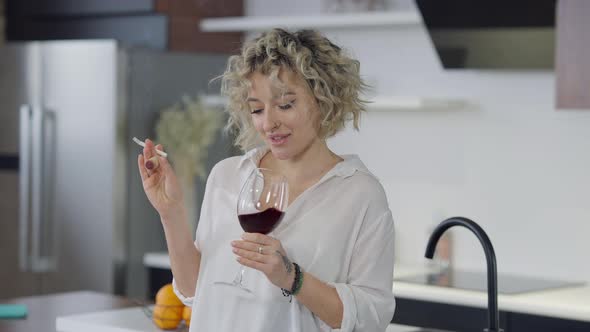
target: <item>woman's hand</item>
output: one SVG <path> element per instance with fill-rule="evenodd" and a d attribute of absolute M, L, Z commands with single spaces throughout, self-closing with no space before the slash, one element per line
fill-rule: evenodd
<path fill-rule="evenodd" d="M 288 259 L 280 241 L 267 235 L 256 233 L 244 233 L 241 240 L 232 241 L 233 252 L 238 256 L 237 261 L 243 265 L 263 272 L 271 283 L 283 289 L 291 290 L 295 274 L 292 262 Z"/>
<path fill-rule="evenodd" d="M 180 187 L 176 176 L 172 168 L 165 157 L 160 156 L 156 153 L 156 149 L 163 151 L 162 145 L 157 145 L 156 148 L 151 140 L 146 139 L 143 154 L 138 155 L 138 166 L 142 181 L 144 190 L 148 199 L 153 206 L 164 220 L 172 220 L 183 212 L 184 207 L 182 191 Z"/>

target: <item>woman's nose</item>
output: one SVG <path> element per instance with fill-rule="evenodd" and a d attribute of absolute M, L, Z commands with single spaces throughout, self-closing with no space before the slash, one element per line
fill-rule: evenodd
<path fill-rule="evenodd" d="M 278 119 L 273 109 L 266 109 L 264 113 L 263 127 L 264 131 L 269 132 L 273 130 L 277 125 Z"/>

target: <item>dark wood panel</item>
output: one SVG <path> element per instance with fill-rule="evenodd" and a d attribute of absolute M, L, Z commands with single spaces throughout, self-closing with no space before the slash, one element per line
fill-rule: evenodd
<path fill-rule="evenodd" d="M 590 109 L 590 19 L 590 0 L 560 0 L 557 6 L 557 36 L 556 59 L 556 105 L 558 109 Z"/>
<path fill-rule="evenodd" d="M 230 33 L 220 33 L 202 32 L 199 28 L 200 21 L 205 18 L 220 17 L 230 17 L 243 16 L 243 0 L 222 0 L 218 1 L 200 0 L 180 0 L 174 1 L 160 0 L 156 0 L 155 7 L 157 11 L 168 16 L 169 20 L 168 49 L 175 51 L 190 52 L 206 52 L 232 54 L 237 53 L 241 45 L 243 34 L 234 32 Z"/>
<path fill-rule="evenodd" d="M 155 0 L 155 6 L 156 10 L 173 17 L 218 17 L 239 16 L 243 16 L 244 12 L 243 7 L 243 0 L 219 0 L 215 1 L 207 0 L 176 0 L 172 1 L 168 0 Z"/>
<path fill-rule="evenodd" d="M 220 53 L 237 54 L 242 44 L 242 33 L 223 33 L 201 32 L 198 27 L 201 19 L 193 17 L 170 17 L 169 22 L 169 32 L 168 49 L 173 51 L 190 52 Z"/>

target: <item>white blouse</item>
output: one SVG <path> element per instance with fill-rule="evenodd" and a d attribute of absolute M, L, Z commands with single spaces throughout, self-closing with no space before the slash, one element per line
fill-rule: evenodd
<path fill-rule="evenodd" d="M 269 235 L 280 240 L 289 258 L 300 265 L 303 270 L 335 288 L 343 304 L 344 311 L 340 330 L 332 329 L 293 297 L 292 302 L 259 271 L 247 267 L 242 284 L 253 292 L 250 294 L 238 288 L 215 282 L 231 282 L 240 268 L 229 242 L 240 238 L 243 232 L 237 217 L 237 197 L 242 185 L 268 149 L 258 147 L 241 156 L 228 158 L 215 165 L 208 178 L 195 243 L 202 256 L 195 297 L 185 298 L 173 283 L 176 294 L 186 305 L 192 306 L 191 332 L 202 331 L 230 332 L 241 331 L 255 332 L 336 331 L 384 331 L 392 319 L 395 308 L 395 301 L 392 291 L 394 255 L 394 224 L 384 191 L 380 183 L 367 169 L 356 155 L 347 155 L 319 181 L 296 198 L 287 209 L 282 221 Z"/>

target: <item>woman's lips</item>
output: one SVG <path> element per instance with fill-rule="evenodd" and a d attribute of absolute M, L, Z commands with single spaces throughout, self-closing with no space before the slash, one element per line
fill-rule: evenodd
<path fill-rule="evenodd" d="M 271 142 L 272 145 L 277 146 L 285 144 L 290 134 L 285 134 L 287 135 L 275 135 L 269 136 L 269 138 Z"/>

